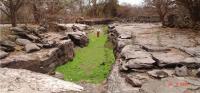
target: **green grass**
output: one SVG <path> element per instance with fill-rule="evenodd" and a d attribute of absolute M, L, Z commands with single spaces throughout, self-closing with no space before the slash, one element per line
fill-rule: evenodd
<path fill-rule="evenodd" d="M 100 83 L 106 79 L 111 69 L 111 67 L 114 62 L 114 57 L 111 44 L 108 42 L 106 32 L 108 28 L 106 27 L 108 26 L 102 26 L 104 31 L 104 33 L 101 33 L 101 34 L 99 38 L 97 38 L 96 33 L 90 33 L 89 36 L 90 42 L 88 46 L 84 48 L 79 48 L 75 50 L 76 55 L 73 61 L 70 62 L 64 65 L 57 68 L 56 71 L 63 73 L 65 77 L 65 80 L 76 82 L 80 82 L 95 83 Z"/>

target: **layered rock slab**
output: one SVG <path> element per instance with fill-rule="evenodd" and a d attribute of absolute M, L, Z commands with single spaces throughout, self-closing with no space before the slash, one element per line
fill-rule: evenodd
<path fill-rule="evenodd" d="M 26 70 L 18 69 L 0 68 L 0 83 L 0 92 L 3 93 L 28 93 L 26 92 L 33 93 L 64 93 L 72 91 L 82 91 L 83 89 L 84 88 L 80 86 L 73 83 L 67 81 L 63 81 L 56 78 L 54 78 L 50 76 L 38 73 L 33 72 Z"/>
<path fill-rule="evenodd" d="M 146 52 L 147 51 L 142 50 L 140 46 L 135 45 L 135 46 L 131 45 L 128 45 L 124 47 L 121 52 L 121 57 L 126 59 L 123 61 L 122 62 L 122 66 L 123 70 L 134 69 L 144 69 L 153 68 L 153 67 L 156 62 L 157 61 L 153 60 L 151 54 Z"/>
<path fill-rule="evenodd" d="M 61 42 L 60 42 L 59 46 L 55 48 L 47 49 L 28 54 L 24 52 L 18 52 L 14 54 L 12 54 L 8 57 L 4 58 L 6 59 L 1 59 L 0 63 L 0 67 L 17 68 L 21 68 L 30 70 L 43 73 L 47 73 L 52 71 L 54 70 L 56 66 L 64 64 L 68 61 L 73 59 L 74 55 L 74 51 L 73 50 L 74 46 L 72 41 L 70 40 L 65 40 Z"/>
<path fill-rule="evenodd" d="M 200 38 L 198 36 L 194 38 L 190 36 L 194 36 L 194 32 L 180 31 L 176 29 L 167 29 L 159 28 L 159 25 L 151 24 L 119 24 L 115 25 L 109 25 L 109 39 L 114 43 L 115 47 L 114 51 L 117 59 L 116 64 L 114 65 L 108 80 L 108 93 L 158 93 L 169 93 L 168 90 L 171 93 L 199 93 L 199 82 L 194 81 L 199 81 L 198 77 L 200 72 L 196 69 L 200 68 L 199 63 L 199 42 Z M 166 84 L 170 84 L 169 88 Z M 169 78 L 172 82 L 172 83 L 168 80 Z M 180 67 L 182 69 L 176 69 Z M 171 89 L 171 85 L 174 85 Z M 153 86 L 155 82 L 155 87 Z M 192 88 L 192 90 L 189 89 Z"/>

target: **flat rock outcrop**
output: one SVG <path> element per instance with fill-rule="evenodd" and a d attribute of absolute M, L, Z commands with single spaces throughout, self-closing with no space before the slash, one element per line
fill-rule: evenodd
<path fill-rule="evenodd" d="M 180 31 L 180 29 L 166 28 L 160 28 L 158 24 L 113 24 L 109 26 L 109 38 L 113 43 L 115 47 L 114 50 L 116 57 L 117 62 L 113 65 L 113 69 L 111 72 L 107 82 L 107 92 L 110 93 L 198 93 L 200 90 L 199 68 L 200 68 L 199 52 L 200 38 L 200 33 L 190 31 L 189 29 Z"/>
<path fill-rule="evenodd" d="M 0 88 L 0 92 L 3 93 L 28 93 L 26 92 L 33 93 L 67 93 L 71 91 L 75 91 L 78 92 L 83 90 L 83 87 L 82 87 L 71 82 L 65 81 L 60 80 L 56 78 L 54 78 L 50 76 L 38 73 L 32 72 L 27 70 L 17 69 L 4 68 L 0 68 Z"/>

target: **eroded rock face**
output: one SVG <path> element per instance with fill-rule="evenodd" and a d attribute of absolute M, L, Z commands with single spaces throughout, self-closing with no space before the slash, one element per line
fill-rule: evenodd
<path fill-rule="evenodd" d="M 71 43 L 71 40 L 65 40 L 61 42 L 60 43 L 58 47 L 44 50 L 36 51 L 38 52 L 28 53 L 29 54 L 22 52 L 18 52 L 14 54 L 12 54 L 8 57 L 5 58 L 0 61 L 0 67 L 16 68 L 20 68 L 27 69 L 33 71 L 44 73 L 48 73 L 49 72 L 54 71 L 54 70 L 56 66 L 64 64 L 70 60 L 72 60 L 74 56 L 74 52 L 73 50 L 74 46 L 72 41 Z"/>
<path fill-rule="evenodd" d="M 56 78 L 54 78 L 50 76 L 33 72 L 26 70 L 18 69 L 0 68 L 0 87 L 1 93 L 25 93 L 29 92 L 30 93 L 64 93 L 72 91 L 82 91 L 83 89 L 84 88 L 80 86 L 73 83 L 67 81 L 63 81 Z"/>
<path fill-rule="evenodd" d="M 115 47 L 114 49 L 116 57 L 116 64 L 114 65 L 110 75 L 108 79 L 108 93 L 169 93 L 199 93 L 200 86 L 200 82 L 195 82 L 196 80 L 199 81 L 199 73 L 198 69 L 200 68 L 200 63 L 199 49 L 200 40 L 199 33 L 188 31 L 181 31 L 177 29 L 159 28 L 159 25 L 149 24 L 117 24 L 109 26 L 109 39 L 111 40 Z"/>

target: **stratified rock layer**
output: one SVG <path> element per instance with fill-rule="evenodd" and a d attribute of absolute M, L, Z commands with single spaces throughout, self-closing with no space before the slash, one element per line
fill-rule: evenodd
<path fill-rule="evenodd" d="M 53 71 L 56 67 L 56 66 L 64 64 L 70 60 L 72 60 L 74 56 L 74 53 L 73 48 L 74 48 L 73 44 L 70 40 L 66 40 L 61 42 L 60 42 L 59 46 L 55 48 L 47 49 L 39 51 L 32 53 L 18 52 L 14 54 L 10 54 L 10 56 L 6 58 L 1 60 L 0 63 L 0 67 L 16 68 L 20 68 L 27 69 L 33 71 L 44 73 L 47 73 Z"/>
<path fill-rule="evenodd" d="M 200 46 L 199 48 L 200 42 L 200 33 L 185 30 L 181 31 L 178 29 L 160 28 L 158 24 L 113 24 L 109 26 L 109 38 L 113 43 L 115 47 L 114 51 L 116 56 L 116 64 L 113 65 L 113 69 L 111 72 L 107 82 L 107 92 L 110 93 L 199 93 L 200 89 L 200 79 L 198 78 L 199 74 L 200 62 L 199 58 L 200 58 L 199 54 Z"/>

